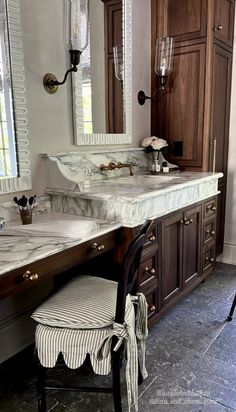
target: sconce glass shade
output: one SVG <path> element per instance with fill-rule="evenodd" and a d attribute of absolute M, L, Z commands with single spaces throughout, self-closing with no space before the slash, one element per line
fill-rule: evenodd
<path fill-rule="evenodd" d="M 89 0 L 65 0 L 64 23 L 64 30 L 65 44 L 68 50 L 77 50 L 81 52 L 87 47 L 88 43 L 89 5 Z"/>
<path fill-rule="evenodd" d="M 172 37 L 163 37 L 165 38 L 157 39 L 156 44 L 156 52 L 155 67 L 155 71 L 158 76 L 164 77 L 168 76 L 171 72 L 173 68 L 173 47 L 174 41 Z"/>
<path fill-rule="evenodd" d="M 122 82 L 123 80 L 123 74 L 124 76 L 123 69 L 123 62 L 121 62 L 122 58 L 120 57 L 119 56 L 118 50 L 118 46 L 114 46 L 113 49 L 114 67 L 115 72 L 115 76 L 118 80 Z"/>

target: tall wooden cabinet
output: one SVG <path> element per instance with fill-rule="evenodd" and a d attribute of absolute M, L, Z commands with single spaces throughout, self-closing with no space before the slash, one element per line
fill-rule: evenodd
<path fill-rule="evenodd" d="M 152 0 L 152 95 L 156 96 L 152 101 L 152 134 L 165 138 L 169 144 L 168 159 L 186 170 L 201 171 L 222 171 L 224 176 L 219 183 L 219 189 L 221 193 L 218 200 L 216 239 L 216 255 L 223 251 L 224 222 L 227 169 L 231 84 L 235 2 L 231 0 Z M 168 86 L 162 95 L 158 91 L 158 79 L 154 72 L 155 49 L 156 37 L 170 36 L 174 37 L 174 48 L 173 71 L 169 79 Z"/>

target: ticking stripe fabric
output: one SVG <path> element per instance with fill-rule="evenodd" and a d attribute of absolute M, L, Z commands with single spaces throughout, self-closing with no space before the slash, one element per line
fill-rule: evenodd
<path fill-rule="evenodd" d="M 40 362 L 45 367 L 51 368 L 56 365 L 58 356 L 61 352 L 66 365 L 71 369 L 75 369 L 82 365 L 88 353 L 89 354 L 93 370 L 96 374 L 105 375 L 109 374 L 111 370 L 111 350 L 112 336 L 118 336 L 118 342 L 114 350 L 118 349 L 123 342 L 127 356 L 126 371 L 127 392 L 129 411 L 133 402 L 138 411 L 138 361 L 137 338 L 141 345 L 141 350 L 143 354 L 143 365 L 142 370 L 144 379 L 147 375 L 145 364 L 145 340 L 147 336 L 147 306 L 146 299 L 142 293 L 135 296 L 127 295 L 125 319 L 124 325 L 115 322 L 117 283 L 106 279 L 87 276 L 82 276 L 73 280 L 43 303 L 33 314 L 32 318 L 38 322 L 36 329 L 36 346 Z"/>

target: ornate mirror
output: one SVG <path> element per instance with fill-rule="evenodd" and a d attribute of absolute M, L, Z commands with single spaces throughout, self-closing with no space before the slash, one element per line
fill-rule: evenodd
<path fill-rule="evenodd" d="M 12 192 L 31 189 L 30 160 L 27 123 L 27 115 L 24 78 L 24 66 L 20 6 L 19 0 L 0 0 L 0 193 Z"/>
<path fill-rule="evenodd" d="M 73 75 L 73 112 L 75 143 L 79 145 L 110 144 L 123 144 L 132 142 L 132 121 L 131 117 L 132 107 L 132 0 L 89 0 L 89 22 L 88 45 L 82 54 L 78 72 Z M 82 21 L 85 0 L 80 0 L 80 12 Z"/>

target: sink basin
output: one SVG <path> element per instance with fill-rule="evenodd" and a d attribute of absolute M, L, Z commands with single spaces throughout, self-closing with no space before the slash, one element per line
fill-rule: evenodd
<path fill-rule="evenodd" d="M 108 179 L 92 182 L 91 187 L 91 192 L 94 190 L 102 190 L 106 192 L 112 190 L 112 192 L 117 192 L 130 193 L 141 190 L 153 189 L 167 186 L 171 183 L 172 185 L 175 181 L 177 183 L 178 179 L 182 176 L 176 176 L 170 175 L 166 176 L 158 175 L 136 175 L 132 176 L 128 176 Z"/>
<path fill-rule="evenodd" d="M 158 175 L 138 175 L 134 176 L 122 177 L 115 180 L 113 180 L 113 183 L 119 184 L 124 185 L 122 184 L 136 185 L 140 186 L 147 185 L 149 186 L 161 184 L 165 183 L 166 184 L 174 179 L 178 179 L 182 176 L 176 176 L 170 175 L 166 176 Z"/>

